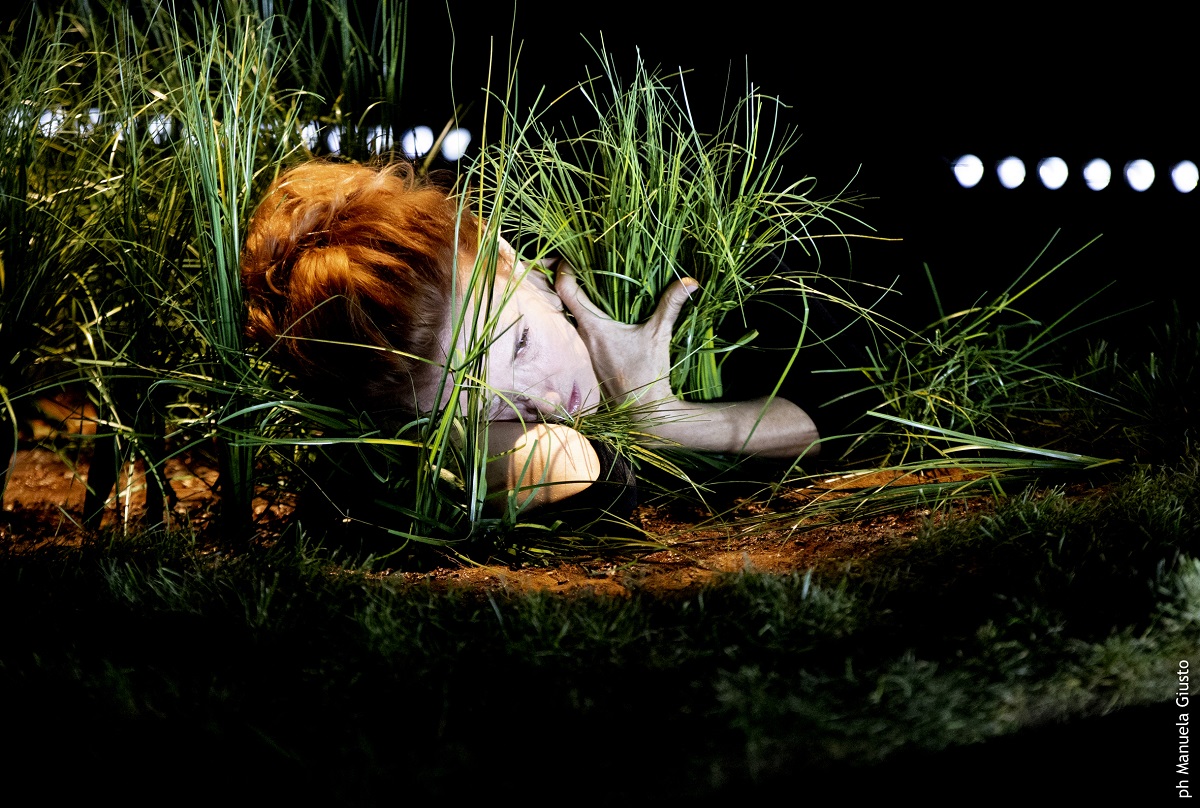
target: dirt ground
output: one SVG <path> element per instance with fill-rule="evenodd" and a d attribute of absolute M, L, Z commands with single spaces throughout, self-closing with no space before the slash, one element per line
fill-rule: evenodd
<path fill-rule="evenodd" d="M 693 509 L 642 505 L 633 517 L 651 536 L 667 536 L 662 550 L 619 557 L 607 556 L 540 566 L 470 565 L 448 559 L 444 565 L 421 573 L 394 570 L 383 573 L 391 579 L 447 586 L 626 595 L 634 588 L 663 594 L 695 588 L 717 574 L 745 570 L 784 573 L 812 569 L 838 569 L 872 556 L 883 548 L 912 541 L 932 512 L 922 509 L 818 527 L 789 522 L 776 530 L 747 530 L 744 524 L 715 524 Z M 4 491 L 0 542 L 29 549 L 49 543 L 80 543 L 87 535 L 81 524 L 88 463 L 72 436 L 90 432 L 95 414 L 84 411 L 88 405 L 72 400 L 38 402 L 39 417 L 28 420 Z M 215 516 L 217 471 L 214 463 L 199 453 L 169 462 L 165 471 L 175 496 L 170 520 L 195 527 L 202 537 Z M 919 480 L 880 475 L 826 478 L 781 493 L 786 511 L 813 497 L 839 496 L 846 491 L 886 484 L 903 485 Z M 146 504 L 140 469 L 123 475 L 103 517 L 103 530 L 119 533 L 124 525 L 136 525 Z M 261 537 L 268 541 L 291 515 L 292 503 L 285 497 L 255 499 L 254 510 Z M 976 504 L 957 506 L 959 511 L 986 506 Z M 749 503 L 742 510 L 762 509 L 757 503 Z"/>
<path fill-rule="evenodd" d="M 385 573 L 389 578 L 410 582 L 431 581 L 434 585 L 624 595 L 634 588 L 667 594 L 699 586 L 716 574 L 746 570 L 785 573 L 813 568 L 836 569 L 869 557 L 884 547 L 912 541 L 931 513 L 924 509 L 814 528 L 746 532 L 736 526 L 704 525 L 701 517 L 692 523 L 676 509 L 641 505 L 635 516 L 651 534 L 675 536 L 664 541 L 666 549 L 624 558 L 603 557 L 544 566 L 467 565 L 449 560 L 438 568 L 420 573 L 395 570 Z M 0 542 L 32 548 L 47 543 L 79 543 L 86 535 L 80 524 L 85 494 L 86 460 L 73 460 L 68 453 L 28 444 L 19 449 L 4 495 Z M 170 517 L 180 523 L 186 520 L 203 531 L 214 515 L 216 469 L 201 460 L 172 460 L 166 470 L 177 501 Z M 139 472 L 122 480 L 119 493 L 111 497 L 104 521 L 106 529 L 119 531 L 122 524 L 136 524 L 145 502 Z M 785 493 L 789 500 L 833 493 L 840 488 L 878 485 L 884 478 L 828 479 L 809 487 Z M 288 504 L 258 499 L 254 508 L 265 537 L 291 515 Z"/>

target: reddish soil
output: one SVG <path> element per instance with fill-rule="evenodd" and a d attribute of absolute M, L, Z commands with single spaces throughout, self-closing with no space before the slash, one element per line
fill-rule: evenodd
<path fill-rule="evenodd" d="M 719 573 L 753 570 L 778 573 L 847 567 L 891 545 L 910 542 L 931 513 L 924 509 L 815 528 L 789 525 L 784 529 L 746 531 L 744 526 L 711 524 L 698 515 L 694 521 L 680 516 L 679 510 L 642 506 L 636 516 L 651 534 L 664 536 L 665 549 L 623 558 L 603 557 L 544 566 L 465 565 L 452 562 L 426 573 L 391 571 L 386 576 L 411 582 L 428 581 L 436 585 L 626 595 L 634 588 L 664 594 L 694 588 Z M 80 526 L 85 490 L 86 463 L 38 446 L 20 448 L 3 499 L 4 516 L 0 521 L 0 542 L 32 548 L 49 543 L 79 543 L 85 535 Z M 177 500 L 170 517 L 177 523 L 188 522 L 202 530 L 212 518 L 216 470 L 201 461 L 172 461 L 166 470 Z M 137 470 L 131 480 L 123 477 L 121 495 L 110 497 L 104 527 L 119 531 L 122 524 L 136 524 L 145 500 Z M 812 487 L 786 492 L 786 501 L 829 495 L 840 486 L 880 484 L 884 478 L 857 478 L 850 481 L 832 479 Z M 255 504 L 265 536 L 291 512 L 287 505 L 259 500 Z"/>
<path fill-rule="evenodd" d="M 617 558 L 609 556 L 544 566 L 467 565 L 453 562 L 424 573 L 389 571 L 386 577 L 412 582 L 429 581 L 436 585 L 626 595 L 634 588 L 665 594 L 697 587 L 717 574 L 747 570 L 782 573 L 812 569 L 839 569 L 871 556 L 883 548 L 912 541 L 932 512 L 922 509 L 817 527 L 788 520 L 771 529 L 747 529 L 746 521 L 722 524 L 688 509 L 642 506 L 634 516 L 650 534 L 663 537 L 664 549 Z M 80 450 L 46 448 L 73 445 L 72 436 L 89 432 L 89 413 L 81 413 L 74 402 L 39 401 L 40 418 L 28 423 L 5 489 L 0 524 L 0 543 L 32 549 L 47 543 L 79 543 L 86 535 L 81 526 L 88 463 Z M 167 476 L 175 496 L 170 519 L 176 524 L 189 524 L 202 533 L 213 517 L 217 473 L 214 465 L 198 455 L 167 463 Z M 794 514 L 799 504 L 817 497 L 837 497 L 845 491 L 885 484 L 902 485 L 920 480 L 879 474 L 827 479 L 780 493 L 781 509 Z M 136 525 L 146 502 L 141 472 L 136 468 L 121 478 L 117 493 L 110 497 L 102 526 L 119 534 L 123 525 Z M 292 511 L 287 497 L 255 500 L 255 512 L 263 538 L 270 538 Z M 741 515 L 765 515 L 768 509 L 756 502 L 741 505 Z"/>

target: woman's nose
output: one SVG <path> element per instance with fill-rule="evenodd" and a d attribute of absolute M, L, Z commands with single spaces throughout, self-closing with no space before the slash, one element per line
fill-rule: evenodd
<path fill-rule="evenodd" d="M 530 415 L 545 417 L 561 416 L 565 408 L 564 398 L 558 393 L 552 390 L 542 392 L 538 394 L 526 393 L 515 396 L 514 402 L 519 410 L 523 410 Z"/>
<path fill-rule="evenodd" d="M 552 416 L 561 415 L 565 409 L 565 402 L 563 398 L 557 391 L 552 390 L 548 390 L 537 396 L 531 396 L 530 401 L 543 416 Z"/>

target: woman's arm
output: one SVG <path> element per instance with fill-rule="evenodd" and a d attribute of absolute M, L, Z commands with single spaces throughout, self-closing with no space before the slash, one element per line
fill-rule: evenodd
<path fill-rule="evenodd" d="M 695 449 L 718 452 L 749 454 L 777 458 L 816 457 L 820 452 L 820 436 L 815 424 L 806 412 L 786 398 L 765 398 L 739 402 L 686 402 L 676 398 L 656 406 L 654 413 L 655 423 L 646 425 L 646 431 L 667 441 Z"/>
<path fill-rule="evenodd" d="M 517 421 L 496 421 L 488 425 L 489 461 L 487 467 L 487 482 L 490 491 L 507 491 L 515 494 L 517 507 L 528 508 L 549 505 L 583 491 L 600 477 L 600 462 L 594 449 L 585 437 L 575 430 L 562 424 L 540 422 L 527 424 Z"/>
<path fill-rule="evenodd" d="M 669 348 L 673 327 L 683 306 L 699 285 L 689 277 L 669 285 L 650 320 L 634 326 L 614 321 L 593 305 L 579 286 L 570 267 L 560 261 L 556 290 L 573 315 L 607 396 L 619 402 L 631 401 L 645 431 L 669 442 L 700 450 L 754 454 L 770 457 L 817 456 L 820 436 L 810 416 L 789 400 L 779 398 L 726 403 L 681 401 L 671 392 Z"/>

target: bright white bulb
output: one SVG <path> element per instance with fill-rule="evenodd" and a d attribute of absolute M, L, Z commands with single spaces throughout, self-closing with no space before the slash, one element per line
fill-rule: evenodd
<path fill-rule="evenodd" d="M 314 150 L 317 145 L 319 137 L 319 125 L 315 122 L 309 122 L 301 129 L 300 136 L 302 140 L 310 151 Z"/>
<path fill-rule="evenodd" d="M 1200 179 L 1200 172 L 1195 163 L 1189 160 L 1185 160 L 1176 164 L 1171 171 L 1172 182 L 1180 193 L 1189 193 L 1195 190 Z"/>
<path fill-rule="evenodd" d="M 1142 192 L 1150 188 L 1155 179 L 1155 173 L 1153 165 L 1146 159 L 1136 159 L 1127 163 L 1125 167 L 1125 173 L 1128 183 L 1135 191 Z"/>
<path fill-rule="evenodd" d="M 392 147 L 392 134 L 390 128 L 385 128 L 382 124 L 369 129 L 367 133 L 367 143 L 369 150 L 378 155 L 390 150 Z"/>
<path fill-rule="evenodd" d="M 956 179 L 963 188 L 972 188 L 981 181 L 984 171 L 984 167 L 980 158 L 973 154 L 963 154 L 953 164 L 953 170 Z"/>
<path fill-rule="evenodd" d="M 997 167 L 997 172 L 1000 182 L 1005 188 L 1014 189 L 1020 186 L 1024 181 L 1026 174 L 1026 170 L 1024 164 L 1019 158 L 1010 156 L 1001 161 Z"/>
<path fill-rule="evenodd" d="M 443 157 L 450 162 L 454 162 L 462 158 L 471 140 L 471 134 L 466 128 L 456 128 L 448 133 L 443 141 L 441 151 Z"/>
<path fill-rule="evenodd" d="M 1110 184 L 1112 172 L 1110 166 L 1107 161 L 1099 158 L 1095 158 L 1086 165 L 1083 170 L 1083 176 L 1086 183 L 1089 188 L 1094 191 L 1099 191 L 1104 189 Z"/>
<path fill-rule="evenodd" d="M 101 119 L 101 110 L 97 107 L 93 107 L 88 110 L 86 114 L 79 122 L 79 128 L 80 134 L 87 136 L 91 135 L 99 124 Z"/>
<path fill-rule="evenodd" d="M 410 159 L 415 159 L 423 156 L 430 151 L 434 142 L 434 136 L 432 130 L 427 126 L 419 126 L 404 133 L 401 144 L 402 152 Z"/>
<path fill-rule="evenodd" d="M 47 109 L 40 114 L 38 125 L 39 132 L 43 137 L 52 138 L 59 134 L 65 120 L 65 113 L 60 109 Z"/>
<path fill-rule="evenodd" d="M 174 126 L 172 121 L 168 116 L 159 114 L 152 117 L 148 124 L 148 133 L 152 141 L 157 145 L 163 145 L 168 141 L 172 134 Z"/>
<path fill-rule="evenodd" d="M 14 135 L 27 126 L 32 116 L 31 110 L 24 106 L 18 106 L 12 110 L 5 116 L 4 123 L 4 133 Z"/>
<path fill-rule="evenodd" d="M 1047 189 L 1056 190 L 1062 187 L 1068 178 L 1069 171 L 1066 162 L 1058 157 L 1049 157 L 1041 160 L 1038 165 L 1038 174 L 1043 184 Z"/>

